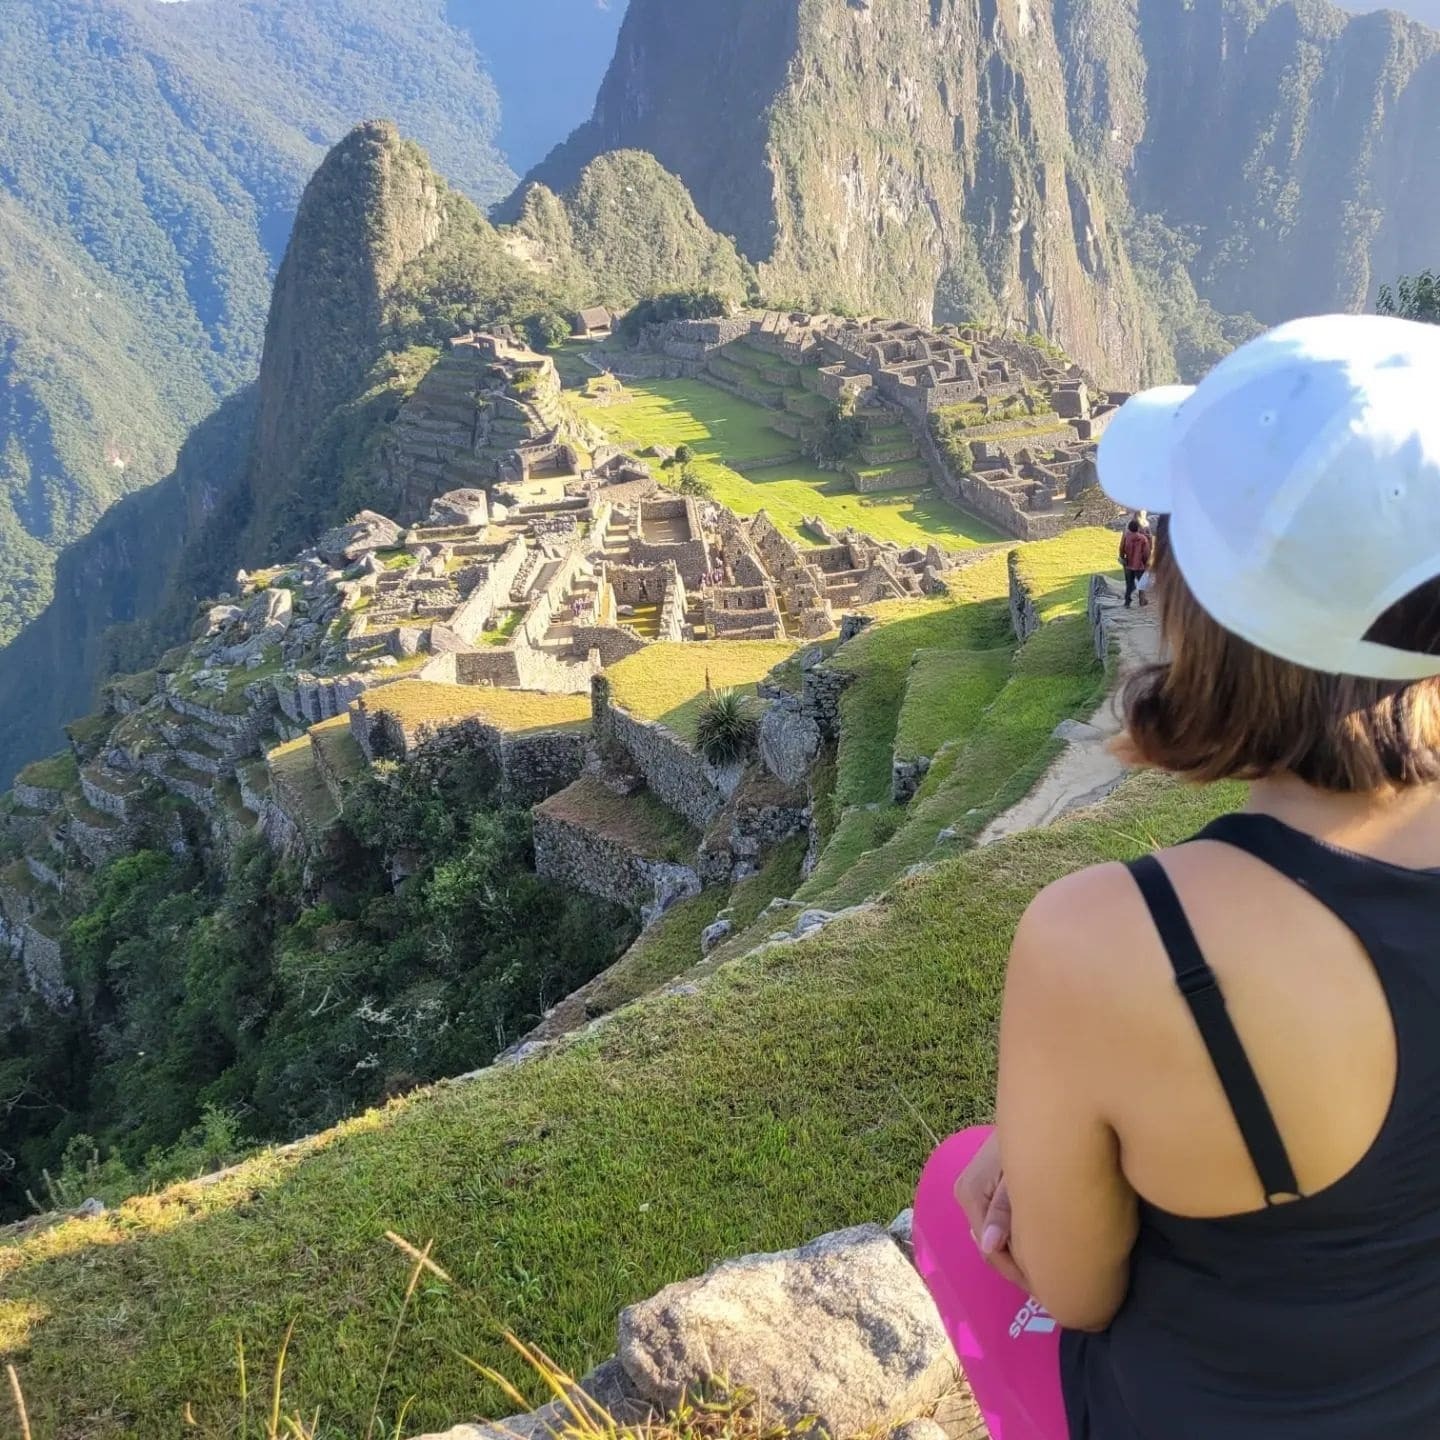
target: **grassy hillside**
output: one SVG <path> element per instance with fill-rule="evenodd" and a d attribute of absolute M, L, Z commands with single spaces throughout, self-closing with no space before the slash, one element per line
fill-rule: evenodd
<path fill-rule="evenodd" d="M 903 1206 L 930 1137 L 988 1111 L 995 1011 L 1008 933 L 1036 885 L 1075 866 L 1179 834 L 1234 798 L 1139 782 L 1117 809 L 1054 833 L 965 854 L 982 822 L 1025 791 L 1049 756 L 1056 721 L 1088 711 L 1102 678 L 1076 605 L 1085 573 L 1110 561 L 1113 534 L 1085 531 L 1020 550 L 1019 566 L 1051 623 L 1018 649 L 1009 628 L 1004 552 L 956 574 L 951 597 L 874 606 L 876 622 L 833 658 L 856 676 L 843 695 L 839 755 L 816 770 L 813 787 L 825 841 L 816 872 L 800 879 L 800 843 L 782 847 L 757 877 L 683 903 L 587 990 L 578 1015 L 606 1012 L 697 964 L 699 932 L 727 905 L 736 933 L 694 973 L 718 972 L 699 993 L 641 1002 L 599 1033 L 534 1064 L 423 1092 L 288 1151 L 260 1155 L 217 1184 L 168 1190 L 93 1221 L 71 1221 L 0 1248 L 0 1350 L 16 1354 L 40 1421 L 97 1437 L 143 1432 L 190 1402 L 200 1435 L 231 1434 L 237 1396 L 236 1337 L 243 1334 L 252 1375 L 269 1364 L 283 1329 L 296 1317 L 290 1403 L 323 1412 L 335 1435 L 353 1435 L 367 1414 L 404 1267 L 383 1232 L 429 1241 L 457 1283 L 424 1289 L 381 1406 L 387 1418 L 413 1393 L 412 1431 L 507 1407 L 455 1358 L 501 1359 L 496 1327 L 507 1325 L 579 1368 L 607 1354 L 618 1308 L 729 1253 L 794 1243 L 834 1224 L 889 1215 Z M 361 923 L 298 919 L 273 944 L 276 984 L 321 972 L 338 982 L 398 917 L 402 960 L 384 989 L 386 1009 L 415 1003 L 425 966 L 447 946 L 491 947 L 490 874 L 474 849 L 441 868 L 400 917 L 371 905 Z M 229 1038 L 241 1056 L 260 1045 L 261 1102 L 316 1114 L 355 1084 L 342 1067 L 347 1032 L 375 1046 L 374 1005 L 359 1006 L 367 1021 L 311 1017 L 303 994 L 265 1035 Z M 654 647 L 611 671 L 617 700 L 683 726 L 684 702 L 705 683 L 748 682 L 788 656 L 788 645 Z M 178 1030 L 160 1003 L 128 1021 L 128 1045 L 161 1058 L 124 1061 L 114 1072 L 133 1123 L 170 1104 L 165 1068 L 203 1017 L 184 1005 Z M 154 957 L 187 897 L 154 902 L 116 875 L 84 940 L 127 934 Z M 776 929 L 773 896 L 834 908 L 889 891 L 886 903 L 804 944 L 747 955 Z M 204 920 L 174 982 L 229 966 L 225 984 L 244 996 L 257 982 L 222 913 Z M 385 1042 L 387 1063 L 413 1066 L 490 1054 L 468 1016 L 451 1017 L 443 1034 Z M 932 769 L 908 806 L 890 802 L 892 760 L 934 752 Z M 378 796 L 371 823 L 395 826 L 415 807 Z M 375 948 L 364 986 L 390 975 Z M 151 886 L 176 889 L 155 856 Z M 917 861 L 940 867 L 907 879 Z"/>
<path fill-rule="evenodd" d="M 433 1249 L 456 1283 L 423 1285 L 380 1406 L 387 1424 L 411 1394 L 410 1431 L 512 1408 L 460 1362 L 459 1353 L 508 1368 L 496 1328 L 508 1325 L 576 1370 L 609 1354 L 617 1309 L 726 1255 L 791 1245 L 833 1226 L 890 1216 L 905 1205 L 932 1138 L 989 1115 L 995 1022 L 1008 935 L 1038 887 L 1076 868 L 1181 837 L 1239 799 L 1234 790 L 1195 791 L 1143 780 L 1092 816 L 955 860 L 898 886 L 883 908 L 814 940 L 753 955 L 725 969 L 697 994 L 642 1003 L 609 1029 L 545 1061 L 417 1095 L 341 1126 L 304 1151 L 258 1157 L 215 1185 L 179 1188 L 94 1220 L 72 1221 L 0 1251 L 0 1349 L 18 1358 L 38 1435 L 161 1433 L 189 1402 L 201 1436 L 231 1435 L 238 1413 L 237 1336 L 244 1335 L 252 1377 L 267 1373 L 287 1323 L 296 1318 L 286 1404 L 308 1415 L 318 1406 L 329 1434 L 357 1434 L 369 1412 L 406 1265 L 382 1237 L 389 1228 Z"/>

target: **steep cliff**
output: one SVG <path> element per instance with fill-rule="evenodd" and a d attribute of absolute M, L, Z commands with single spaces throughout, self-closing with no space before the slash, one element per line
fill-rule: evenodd
<path fill-rule="evenodd" d="M 532 177 L 563 190 L 597 154 L 626 145 L 650 150 L 688 185 L 704 218 L 737 240 L 774 300 L 840 303 L 925 317 L 1002 319 L 1051 334 L 1100 375 L 1123 382 L 1163 377 L 1204 358 L 1232 332 L 1217 311 L 1277 319 L 1300 311 L 1361 305 L 1382 278 L 1424 263 L 1440 200 L 1440 37 L 1393 12 L 1353 17 L 1320 0 L 939 0 L 922 7 L 908 0 L 633 0 L 593 116 Z"/>

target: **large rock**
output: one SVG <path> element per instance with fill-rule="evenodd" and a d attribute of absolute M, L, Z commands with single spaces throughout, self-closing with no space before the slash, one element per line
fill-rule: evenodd
<path fill-rule="evenodd" d="M 338 567 L 352 563 L 371 551 L 392 548 L 401 544 L 404 534 L 400 526 L 382 515 L 368 510 L 361 512 L 348 523 L 325 532 L 317 543 L 318 553 L 328 563 Z"/>
<path fill-rule="evenodd" d="M 489 518 L 488 497 L 482 489 L 458 489 L 442 495 L 432 502 L 428 518 L 429 524 L 437 526 L 460 526 L 475 527 L 487 525 Z"/>
<path fill-rule="evenodd" d="M 638 1390 L 665 1410 L 717 1378 L 755 1395 L 769 1410 L 791 1419 L 810 1414 L 834 1437 L 850 1437 L 872 1428 L 889 1427 L 926 1409 L 955 1383 L 957 1363 L 937 1311 L 921 1279 L 890 1235 L 879 1226 L 867 1225 L 822 1237 L 794 1251 L 727 1261 L 702 1278 L 677 1284 L 621 1313 L 617 1358 Z"/>
<path fill-rule="evenodd" d="M 769 707 L 762 718 L 759 734 L 759 747 L 762 760 L 769 772 L 787 786 L 794 787 L 803 783 L 820 748 L 821 734 L 815 721 L 790 705 L 776 704 Z"/>

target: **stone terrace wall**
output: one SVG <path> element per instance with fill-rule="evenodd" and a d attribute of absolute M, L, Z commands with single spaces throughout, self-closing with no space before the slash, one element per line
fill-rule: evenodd
<path fill-rule="evenodd" d="M 623 625 L 604 625 L 576 626 L 574 632 L 574 654 L 587 656 L 592 652 L 598 654 L 602 666 L 608 667 L 644 648 L 649 642 L 635 631 Z"/>
<path fill-rule="evenodd" d="M 412 760 L 421 755 L 448 757 L 479 753 L 493 767 L 502 797 L 508 803 L 530 806 L 566 787 L 580 776 L 589 751 L 588 731 L 543 731 L 521 735 L 514 735 L 473 716 L 442 725 L 425 725 L 407 730 L 388 711 L 357 708 L 351 712 L 351 732 L 368 760 L 381 753 Z"/>
<path fill-rule="evenodd" d="M 534 811 L 533 828 L 536 873 L 545 878 L 641 912 L 647 923 L 683 895 L 700 893 L 700 878 L 690 867 L 644 858 L 605 836 L 557 817 L 541 806 Z"/>
<path fill-rule="evenodd" d="M 1035 599 L 1019 574 L 1019 551 L 1011 551 L 1008 556 L 1009 604 L 1012 627 L 1017 639 L 1023 642 L 1040 629 L 1042 623 Z"/>
<path fill-rule="evenodd" d="M 612 702 L 609 683 L 602 675 L 592 681 L 592 706 L 597 743 L 624 751 L 659 799 L 700 829 L 704 829 L 724 805 L 738 784 L 743 770 L 737 766 L 721 771 L 711 766 L 674 733 L 660 723 L 640 720 Z"/>

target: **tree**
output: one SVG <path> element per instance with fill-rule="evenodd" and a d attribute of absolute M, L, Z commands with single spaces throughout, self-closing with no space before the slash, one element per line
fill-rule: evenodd
<path fill-rule="evenodd" d="M 530 314 L 522 323 L 531 348 L 539 352 L 553 350 L 570 337 L 571 327 L 568 321 L 555 310 L 543 309 Z"/>
<path fill-rule="evenodd" d="M 821 465 L 837 465 L 854 458 L 859 452 L 866 433 L 864 424 L 856 414 L 856 403 L 853 394 L 847 393 L 831 405 L 812 446 L 812 455 Z"/>
<path fill-rule="evenodd" d="M 1436 324 L 1440 324 L 1440 273 L 1429 269 L 1416 276 L 1402 276 L 1393 288 L 1388 285 L 1381 285 L 1377 299 L 1377 312 L 1384 315 Z"/>

